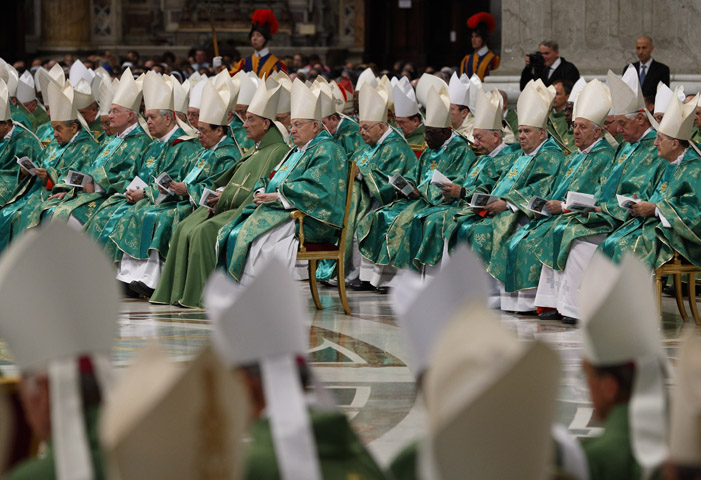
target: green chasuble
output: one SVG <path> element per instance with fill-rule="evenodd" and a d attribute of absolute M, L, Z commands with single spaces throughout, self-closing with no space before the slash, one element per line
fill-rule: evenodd
<path fill-rule="evenodd" d="M 244 207 L 252 202 L 255 185 L 260 178 L 269 178 L 271 172 L 281 161 L 289 150 L 277 128 L 271 128 L 254 148 L 248 150 L 242 159 L 230 168 L 214 182 L 212 189 L 225 187 L 213 213 L 207 207 L 199 207 L 190 215 L 179 223 L 171 239 L 170 248 L 160 280 L 150 302 L 171 304 L 177 302 L 186 307 L 200 307 L 202 292 L 207 279 L 216 266 L 217 260 L 215 247 L 219 230 L 239 216 Z"/>
<path fill-rule="evenodd" d="M 404 268 L 413 264 L 408 240 L 411 223 L 416 214 L 433 206 L 444 204 L 444 199 L 438 186 L 430 183 L 434 170 L 438 170 L 455 184 L 463 184 L 475 157 L 467 141 L 461 136 L 455 134 L 438 149 L 426 149 L 419 159 L 419 176 L 420 182 L 417 187 L 421 196 L 417 199 L 401 198 L 390 204 L 367 214 L 358 224 L 357 231 L 360 252 L 365 258 L 379 265 L 392 265 L 398 268 Z"/>
<path fill-rule="evenodd" d="M 655 203 L 660 213 L 669 223 L 670 227 L 665 227 L 659 217 L 655 216 L 645 218 L 632 217 L 616 230 L 599 246 L 599 250 L 619 262 L 625 252 L 631 251 L 643 260 L 653 270 L 672 259 L 675 250 L 692 263 L 701 267 L 701 156 L 690 147 L 685 153 L 679 165 L 669 163 L 652 196 L 649 201 Z"/>
<path fill-rule="evenodd" d="M 101 137 L 103 137 L 104 131 L 104 127 L 100 118 L 99 113 L 89 125 L 89 128 L 94 138 L 98 140 L 98 142 L 101 141 Z"/>
<path fill-rule="evenodd" d="M 30 118 L 32 122 L 32 129 L 36 134 L 39 128 L 40 127 L 48 122 L 50 126 L 50 117 L 42 106 L 37 101 L 37 105 L 34 111 L 30 113 Z"/>
<path fill-rule="evenodd" d="M 499 250 L 494 252 L 487 269 L 490 274 L 504 284 L 507 292 L 533 288 L 538 285 L 542 265 L 536 255 L 536 249 L 541 247 L 543 238 L 561 215 L 557 214 L 541 218 L 535 218 L 522 227 L 503 244 Z M 590 194 L 595 194 L 602 178 L 606 178 L 613 161 L 614 151 L 607 141 L 602 139 L 596 142 L 588 153 L 573 153 L 566 157 L 548 200 L 564 201 L 568 191 Z"/>
<path fill-rule="evenodd" d="M 414 216 L 409 231 L 410 252 L 414 266 L 418 270 L 424 265 L 434 266 L 440 262 L 443 254 L 444 238 L 446 238 L 446 227 L 451 228 L 456 224 L 453 220 L 453 216 L 465 210 L 465 205 L 470 202 L 472 196 L 477 190 L 489 192 L 493 188 L 493 184 L 511 167 L 514 158 L 513 154 L 520 151 L 519 143 L 509 144 L 503 143 L 490 154 L 478 157 L 473 163 L 467 175 L 461 185 L 466 190 L 465 200 L 458 199 L 449 204 L 439 204 L 423 210 Z"/>
<path fill-rule="evenodd" d="M 569 126 L 566 120 L 564 111 L 562 112 L 551 112 L 549 116 L 549 121 L 547 126 L 547 130 L 566 155 L 577 151 L 577 148 L 574 142 L 574 135 Z"/>
<path fill-rule="evenodd" d="M 348 165 L 343 152 L 334 142 L 332 138 L 326 131 L 322 131 L 306 145 L 302 148 L 295 148 L 288 154 L 283 163 L 271 179 L 263 178 L 256 185 L 255 190 L 265 187 L 265 193 L 277 193 L 293 207 L 308 215 L 304 222 L 305 241 L 316 243 L 336 242 L 343 223 Z M 261 235 L 290 220 L 290 210 L 285 209 L 280 200 L 262 204 L 258 206 L 253 203 L 246 206 L 235 220 L 220 230 L 217 245 L 220 263 L 225 265 L 229 274 L 239 282 L 243 272 L 251 243 Z"/>
<path fill-rule="evenodd" d="M 148 259 L 151 250 L 157 250 L 162 258 L 166 258 L 173 233 L 181 220 L 187 217 L 198 205 L 204 188 L 212 188 L 214 182 L 225 172 L 240 161 L 240 151 L 231 137 L 225 136 L 214 149 L 203 151 L 190 162 L 188 169 L 184 169 L 179 176 L 187 184 L 188 196 L 169 195 L 163 202 L 156 203 L 157 194 L 155 191 L 139 202 L 118 220 L 110 238 L 119 250 L 135 258 L 143 260 Z"/>
<path fill-rule="evenodd" d="M 541 263 L 556 270 L 564 270 L 572 242 L 577 239 L 600 234 L 609 234 L 629 218 L 629 211 L 618 206 L 616 194 L 632 197 L 635 193 L 642 200 L 649 200 L 668 163 L 657 156 L 657 149 L 654 145 L 656 132 L 651 128 L 638 142 L 632 144 L 625 142 L 619 145 L 613 164 L 595 192 L 596 204 L 602 208 L 602 212 L 591 212 L 586 214 L 568 213 L 553 221 L 549 231 L 541 237 L 543 241 L 534 250 Z"/>
<path fill-rule="evenodd" d="M 564 155 L 552 138 L 548 138 L 540 147 L 534 156 L 523 153 L 514 161 L 510 169 L 495 185 L 491 193 L 513 205 L 517 210 L 513 212 L 510 206 L 493 217 L 483 217 L 471 211 L 464 217 L 466 219 L 454 233 L 450 243 L 451 248 L 458 242 L 467 242 L 482 259 L 485 265 L 489 264 L 493 251 L 497 251 L 503 242 L 519 228 L 519 222 L 533 215 L 525 207 L 533 196 L 545 197 L 549 194 L 564 160 Z"/>
<path fill-rule="evenodd" d="M 44 148 L 46 146 L 54 140 L 54 131 L 53 127 L 50 122 L 43 124 L 35 131 L 36 135 Z"/>
<path fill-rule="evenodd" d="M 3 206 L 12 199 L 16 191 L 24 185 L 29 183 L 32 177 L 29 175 L 20 176 L 20 168 L 16 161 L 15 156 L 19 158 L 27 156 L 36 164 L 39 160 L 42 148 L 35 136 L 20 125 L 15 124 L 6 138 L 0 140 L 0 206 Z"/>
<path fill-rule="evenodd" d="M 108 143 L 103 146 L 92 160 L 81 172 L 90 175 L 97 191 L 93 193 L 84 192 L 81 188 L 74 188 L 61 200 L 51 200 L 46 202 L 41 206 L 45 216 L 52 216 L 59 219 L 66 220 L 73 214 L 83 225 L 107 198 L 117 193 L 123 193 L 128 185 L 133 179 L 140 164 L 139 160 L 152 141 L 137 122 L 124 137 L 116 136 Z"/>
<path fill-rule="evenodd" d="M 337 412 L 321 412 L 310 410 L 310 419 L 323 480 L 381 480 L 386 478 L 353 430 L 344 414 Z M 247 451 L 243 479 L 248 480 L 278 480 L 282 478 L 277 462 L 269 419 L 259 419 L 251 428 L 250 435 L 252 439 Z"/>
<path fill-rule="evenodd" d="M 417 158 L 414 152 L 404 138 L 396 130 L 391 130 L 387 136 L 380 142 L 373 146 L 365 145 L 365 148 L 358 150 L 352 158 L 356 163 L 358 171 L 362 176 L 361 180 L 355 179 L 354 184 L 348 222 L 348 231 L 345 248 L 346 272 L 351 271 L 353 239 L 357 224 L 376 206 L 385 206 L 400 197 L 397 191 L 387 180 L 398 172 L 413 185 L 417 185 Z M 321 280 L 329 280 L 335 276 L 335 261 L 325 261 L 320 263 L 317 273 L 317 278 Z"/>
<path fill-rule="evenodd" d="M 55 480 L 57 476 L 55 465 L 54 452 L 51 441 L 48 441 L 45 455 L 41 458 L 31 459 L 19 464 L 11 471 L 3 475 L 3 480 Z M 103 463 L 98 431 L 99 407 L 94 405 L 85 408 L 85 419 L 86 425 L 88 446 L 94 474 L 93 480 L 101 480 L 105 478 L 103 468 Z"/>
<path fill-rule="evenodd" d="M 346 154 L 349 159 L 357 152 L 365 148 L 366 145 L 363 140 L 359 132 L 359 125 L 348 117 L 342 116 L 336 131 L 333 136 L 334 141 Z"/>
<path fill-rule="evenodd" d="M 694 126 L 692 133 L 691 141 L 698 145 L 701 144 L 701 129 L 698 128 L 700 127 Z"/>
<path fill-rule="evenodd" d="M 144 189 L 144 198 L 135 204 L 129 203 L 123 194 L 113 195 L 103 202 L 100 206 L 84 225 L 84 229 L 102 244 L 108 257 L 118 261 L 121 257 L 121 253 L 110 239 L 111 234 L 119 220 L 127 213 L 134 210 L 142 202 L 152 202 L 158 197 L 159 191 L 154 179 L 163 173 L 167 173 L 176 181 L 181 181 L 179 174 L 183 167 L 194 159 L 201 149 L 200 144 L 196 139 L 187 137 L 180 127 L 176 127 L 172 135 L 164 142 L 155 140 L 148 146 L 138 162 L 135 172 L 143 181 L 150 185 Z"/>
<path fill-rule="evenodd" d="M 582 446 L 588 462 L 590 476 L 590 480 L 641 480 L 642 476 L 642 469 L 634 457 L 630 436 L 629 415 L 629 407 L 625 403 L 613 406 L 605 422 L 603 434 L 597 437 L 581 439 Z M 658 471 L 651 478 L 661 478 Z"/>
<path fill-rule="evenodd" d="M 18 189 L 8 203 L 0 211 L 0 249 L 4 248 L 11 239 L 17 237 L 26 229 L 37 225 L 40 220 L 41 210 L 40 206 L 54 193 L 62 191 L 57 187 L 72 165 L 83 163 L 84 159 L 92 159 L 97 151 L 98 146 L 88 132 L 81 128 L 74 138 L 69 141 L 65 146 L 61 146 L 55 141 L 51 142 L 42 152 L 38 160 L 37 165 L 47 170 L 49 178 L 46 185 L 37 177 L 32 177 L 31 181 L 25 184 L 24 188 Z"/>
<path fill-rule="evenodd" d="M 246 151 L 254 146 L 254 141 L 247 137 L 247 132 L 243 126 L 243 122 L 237 114 L 234 114 L 234 117 L 232 121 L 229 125 L 231 132 L 232 137 L 235 143 L 238 147 L 241 155 L 246 152 Z"/>
<path fill-rule="evenodd" d="M 410 134 L 405 137 L 408 144 L 413 148 L 419 147 L 423 147 L 425 142 L 425 126 L 422 122 L 419 127 Z"/>
<path fill-rule="evenodd" d="M 27 130 L 32 131 L 32 122 L 31 115 L 25 107 L 18 101 L 16 106 L 11 100 L 10 103 L 10 111 L 11 119 L 15 122 L 22 124 Z"/>

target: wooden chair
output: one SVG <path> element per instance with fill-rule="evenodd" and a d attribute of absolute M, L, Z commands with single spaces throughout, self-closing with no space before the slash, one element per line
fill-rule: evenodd
<path fill-rule="evenodd" d="M 347 235 L 354 232 L 348 232 L 349 217 L 356 167 L 355 162 L 350 162 L 347 181 L 347 190 L 343 223 L 338 244 L 334 245 L 330 243 L 313 243 L 305 242 L 303 225 L 304 219 L 307 215 L 298 210 L 291 212 L 291 217 L 299 222 L 299 247 L 296 260 L 308 260 L 309 284 L 313 299 L 317 309 L 321 311 L 322 307 L 319 296 L 316 277 L 317 261 L 327 259 L 336 260 L 337 266 L 338 291 L 344 313 L 350 316 L 351 312 L 348 304 L 345 286 L 345 244 Z"/>
<path fill-rule="evenodd" d="M 682 287 L 682 275 L 686 274 L 688 278 L 689 291 L 688 294 L 688 303 L 694 319 L 697 325 L 701 325 L 696 299 L 696 274 L 701 272 L 701 268 L 690 263 L 675 251 L 673 259 L 656 269 L 655 273 L 655 277 L 658 300 L 661 309 L 662 285 L 662 279 L 664 275 L 672 275 L 674 283 L 676 304 L 684 322 L 689 321 L 684 305 Z"/>

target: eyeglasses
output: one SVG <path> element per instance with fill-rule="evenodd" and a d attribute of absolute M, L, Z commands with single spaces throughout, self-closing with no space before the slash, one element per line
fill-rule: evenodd
<path fill-rule="evenodd" d="M 126 109 L 122 110 L 116 108 L 112 108 L 109 110 L 109 114 L 114 115 L 118 115 L 124 113 L 128 112 L 127 111 Z"/>
<path fill-rule="evenodd" d="M 362 131 L 368 132 L 373 128 L 381 124 L 382 123 L 376 123 L 374 124 L 369 126 L 366 124 L 360 126 L 359 129 Z"/>
<path fill-rule="evenodd" d="M 290 130 L 295 129 L 299 129 L 303 126 L 311 123 L 315 121 L 313 120 L 307 120 L 309 121 L 301 122 L 294 122 L 290 124 Z"/>

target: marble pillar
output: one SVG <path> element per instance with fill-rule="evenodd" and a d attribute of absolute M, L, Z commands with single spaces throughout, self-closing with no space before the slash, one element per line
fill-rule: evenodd
<path fill-rule="evenodd" d="M 90 27 L 91 23 L 90 0 L 41 0 L 41 43 L 43 48 L 85 47 L 90 45 L 91 39 L 91 32 Z"/>
<path fill-rule="evenodd" d="M 698 20 L 701 16 L 701 3 L 697 0 L 677 0 L 673 2 L 660 2 L 652 0 L 583 0 L 576 2 L 567 2 L 560 0 L 501 0 L 501 64 L 498 73 L 502 75 L 518 75 L 523 68 L 525 54 L 537 50 L 539 42 L 546 39 L 553 39 L 559 43 L 561 56 L 574 63 L 583 74 L 605 74 L 609 68 L 620 74 L 626 64 L 637 60 L 635 53 L 635 41 L 638 36 L 645 34 L 653 38 L 655 49 L 652 57 L 669 66 L 672 73 L 695 73 L 701 71 L 701 31 L 698 27 Z"/>

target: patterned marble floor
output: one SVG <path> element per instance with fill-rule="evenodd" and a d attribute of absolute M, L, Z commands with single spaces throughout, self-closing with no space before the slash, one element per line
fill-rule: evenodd
<path fill-rule="evenodd" d="M 387 464 L 399 449 L 422 432 L 424 417 L 421 399 L 417 394 L 413 375 L 406 365 L 406 353 L 387 296 L 363 292 L 348 292 L 353 315 L 349 317 L 343 314 L 335 289 L 322 288 L 320 292 L 324 309 L 320 311 L 315 310 L 309 294 L 311 361 L 324 384 L 334 392 L 339 406 L 352 420 L 353 425 L 381 464 Z M 174 361 L 186 361 L 208 341 L 210 328 L 203 310 L 185 310 L 168 306 L 155 306 L 141 300 L 123 300 L 118 337 L 114 350 L 114 360 L 118 366 L 127 366 L 135 353 L 149 342 L 157 341 L 171 354 Z M 564 367 L 559 397 L 558 420 L 576 434 L 583 436 L 596 434 L 598 428 L 592 419 L 587 389 L 580 371 L 581 335 L 578 329 L 565 326 L 558 322 L 542 322 L 536 318 L 502 314 L 501 321 L 522 339 L 539 338 L 554 346 L 561 355 Z M 674 359 L 682 326 L 674 301 L 666 296 L 663 300 L 663 316 L 662 329 L 668 356 Z M 7 349 L 0 341 L 0 371 L 10 375 L 16 373 Z"/>

